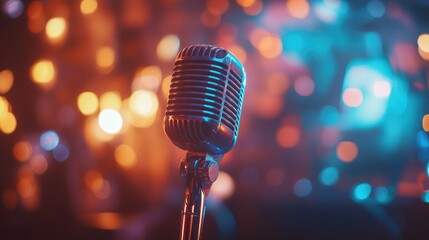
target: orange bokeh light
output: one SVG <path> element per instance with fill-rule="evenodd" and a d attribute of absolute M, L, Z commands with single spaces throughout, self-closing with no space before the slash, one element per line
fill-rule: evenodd
<path fill-rule="evenodd" d="M 19 161 L 27 161 L 30 157 L 32 153 L 32 148 L 31 144 L 27 141 L 21 141 L 14 145 L 13 150 L 13 154 L 15 158 Z"/>
<path fill-rule="evenodd" d="M 309 3 L 305 0 L 288 0 L 286 3 L 286 7 L 290 14 L 294 17 L 300 19 L 307 17 L 310 11 L 310 7 Z"/>
<path fill-rule="evenodd" d="M 429 132 L 429 114 L 427 114 L 423 116 L 422 122 L 422 126 L 424 130 L 424 131 Z"/>
<path fill-rule="evenodd" d="M 351 162 L 356 159 L 356 158 L 358 154 L 358 149 L 357 145 L 353 142 L 349 141 L 342 141 L 337 145 L 336 152 L 337 156 L 341 161 L 346 162 Z"/>
<path fill-rule="evenodd" d="M 286 148 L 292 148 L 298 145 L 299 142 L 301 137 L 301 134 L 298 128 L 294 126 L 282 126 L 278 131 L 276 135 L 276 138 L 277 142 L 281 147 Z"/>

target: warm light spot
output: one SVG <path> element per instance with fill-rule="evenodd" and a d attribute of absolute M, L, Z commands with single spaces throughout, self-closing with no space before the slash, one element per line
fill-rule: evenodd
<path fill-rule="evenodd" d="M 105 132 L 109 134 L 114 134 L 119 133 L 122 128 L 123 124 L 123 121 L 121 116 L 119 112 L 113 109 L 105 109 L 100 112 L 100 113 L 98 117 L 98 123 L 101 129 Z"/>
<path fill-rule="evenodd" d="M 98 66 L 101 73 L 106 73 L 110 72 L 113 67 L 113 65 L 115 61 L 115 55 L 114 50 L 110 47 L 101 47 L 97 52 L 96 56 L 96 60 L 97 66 Z"/>
<path fill-rule="evenodd" d="M 13 154 L 17 161 L 27 161 L 30 157 L 32 153 L 32 148 L 31 144 L 27 141 L 20 141 L 13 146 Z"/>
<path fill-rule="evenodd" d="M 286 6 L 290 14 L 294 17 L 299 19 L 303 19 L 308 16 L 308 15 L 310 11 L 310 7 L 309 3 L 305 0 L 289 0 L 286 2 Z"/>
<path fill-rule="evenodd" d="M 27 15 L 29 19 L 34 19 L 39 18 L 42 16 L 43 12 L 43 6 L 42 2 L 38 1 L 32 1 L 28 6 L 27 11 Z"/>
<path fill-rule="evenodd" d="M 1 116 L 7 112 L 8 112 L 9 104 L 6 98 L 5 98 L 1 96 L 0 97 L 0 119 L 1 117 Z"/>
<path fill-rule="evenodd" d="M 344 104 L 350 107 L 357 107 L 361 105 L 363 101 L 363 95 L 360 89 L 354 88 L 347 88 L 344 92 L 342 97 Z"/>
<path fill-rule="evenodd" d="M 100 108 L 101 110 L 106 109 L 112 109 L 119 110 L 121 106 L 121 97 L 118 91 L 109 91 L 104 93 L 100 96 Z"/>
<path fill-rule="evenodd" d="M 34 83 L 39 84 L 47 85 L 51 85 L 53 82 L 55 78 L 56 72 L 55 74 L 55 69 L 54 65 L 52 61 L 46 60 L 40 60 L 34 64 L 31 69 L 31 77 Z"/>
<path fill-rule="evenodd" d="M 180 46 L 180 42 L 179 38 L 175 35 L 165 35 L 158 44 L 157 47 L 157 55 L 160 60 L 167 61 L 173 60 L 177 54 Z"/>
<path fill-rule="evenodd" d="M 17 184 L 17 191 L 19 195 L 23 198 L 28 198 L 35 194 L 37 190 L 37 184 L 35 181 L 34 177 L 22 177 L 24 178 L 20 178 Z"/>
<path fill-rule="evenodd" d="M 261 13 L 261 12 L 263 8 L 263 4 L 261 0 L 255 0 L 253 4 L 247 7 L 244 7 L 243 10 L 247 15 L 254 16 L 259 15 L 257 14 Z"/>
<path fill-rule="evenodd" d="M 133 91 L 142 90 L 148 90 L 153 92 L 157 91 L 161 83 L 162 77 L 162 71 L 160 67 L 155 65 L 144 67 L 136 70 L 132 84 L 132 89 Z"/>
<path fill-rule="evenodd" d="M 423 60 L 429 61 L 429 52 L 426 52 L 422 50 L 421 50 L 419 47 L 418 52 L 420 56 Z"/>
<path fill-rule="evenodd" d="M 250 33 L 250 41 L 253 47 L 257 49 L 260 44 L 261 40 L 265 38 L 270 36 L 270 34 L 267 30 L 260 28 L 258 28 L 254 30 Z"/>
<path fill-rule="evenodd" d="M 11 88 L 12 87 L 14 78 L 13 75 L 12 71 L 8 70 L 3 70 L 5 71 L 0 71 L 0 94 L 6 94 Z"/>
<path fill-rule="evenodd" d="M 98 6 L 97 0 L 82 0 L 80 4 L 80 9 L 83 14 L 90 14 L 95 12 Z"/>
<path fill-rule="evenodd" d="M 287 148 L 291 148 L 295 147 L 299 143 L 301 136 L 300 130 L 296 127 L 292 126 L 283 126 L 277 131 L 276 138 L 278 144 L 282 147 Z"/>
<path fill-rule="evenodd" d="M 158 107 L 158 100 L 156 95 L 152 92 L 147 91 L 143 90 L 138 90 L 133 93 L 130 98 L 129 104 L 130 110 L 139 115 L 146 116 L 151 116 L 156 114 Z"/>
<path fill-rule="evenodd" d="M 289 88 L 289 81 L 287 75 L 280 73 L 274 73 L 272 74 L 267 76 L 266 81 L 266 86 L 268 91 L 273 94 L 280 95 L 286 92 Z"/>
<path fill-rule="evenodd" d="M 218 26 L 221 20 L 221 16 L 219 15 L 215 15 L 210 12 L 211 11 L 205 10 L 204 10 L 201 15 L 201 22 L 207 27 L 214 27 Z"/>
<path fill-rule="evenodd" d="M 233 45 L 228 48 L 231 53 L 238 58 L 238 59 L 243 65 L 246 62 L 247 56 L 246 52 L 243 47 L 242 47 L 238 45 Z"/>
<path fill-rule="evenodd" d="M 121 226 L 123 221 L 120 214 L 111 212 L 101 212 L 103 213 L 98 213 L 83 215 L 82 217 L 86 224 L 92 227 L 95 229 L 112 230 L 116 230 L 120 228 Z"/>
<path fill-rule="evenodd" d="M 220 15 L 227 11 L 229 7 L 229 0 L 207 0 L 206 5 L 207 3 L 207 10 L 211 12 L 214 15 Z"/>
<path fill-rule="evenodd" d="M 248 7 L 252 6 L 255 2 L 257 0 L 236 0 L 237 4 L 245 8 Z"/>
<path fill-rule="evenodd" d="M 298 78 L 294 83 L 294 88 L 298 95 L 303 96 L 308 96 L 312 94 L 315 88 L 314 82 L 310 77 L 305 76 Z"/>
<path fill-rule="evenodd" d="M 46 158 L 42 155 L 38 154 L 38 155 L 33 156 L 30 161 L 30 166 L 34 173 L 39 174 L 39 175 L 45 173 L 48 167 L 48 163 Z"/>
<path fill-rule="evenodd" d="M 423 116 L 422 122 L 422 126 L 424 130 L 424 131 L 429 132 L 429 114 L 427 114 Z"/>
<path fill-rule="evenodd" d="M 429 53 L 429 34 L 421 34 L 418 38 L 417 42 L 419 47 L 419 49 L 420 49 L 424 52 Z"/>
<path fill-rule="evenodd" d="M 375 81 L 372 88 L 373 92 L 376 97 L 389 97 L 391 92 L 391 86 L 389 82 L 385 81 Z"/>
<path fill-rule="evenodd" d="M 18 198 L 16 192 L 12 190 L 8 189 L 9 190 L 5 190 L 2 195 L 2 199 L 3 205 L 6 209 L 11 210 L 15 209 L 18 203 Z"/>
<path fill-rule="evenodd" d="M 117 163 L 121 166 L 125 168 L 130 168 L 135 166 L 137 162 L 137 157 L 136 153 L 133 148 L 128 145 L 124 144 L 122 144 L 115 149 L 114 154 L 115 159 Z"/>
<path fill-rule="evenodd" d="M 102 187 L 103 183 L 103 179 L 101 174 L 100 172 L 95 170 L 91 170 L 91 171 L 86 172 L 84 176 L 84 180 L 87 187 L 88 187 L 93 191 L 99 191 Z"/>
<path fill-rule="evenodd" d="M 105 199 L 109 197 L 110 195 L 110 184 L 108 180 L 103 179 L 102 184 L 100 189 L 96 191 L 94 191 L 95 196 L 101 199 Z"/>
<path fill-rule="evenodd" d="M 79 109 L 81 113 L 85 115 L 89 115 L 94 113 L 98 110 L 98 106 L 99 104 L 97 96 L 92 92 L 84 92 L 80 94 L 79 95 L 77 99 L 77 104 Z"/>
<path fill-rule="evenodd" d="M 349 141 L 342 141 L 337 145 L 336 152 L 337 156 L 341 161 L 346 162 L 352 162 L 357 157 L 358 153 L 358 149 L 357 145 L 353 142 Z"/>
<path fill-rule="evenodd" d="M 10 134 L 14 132 L 17 126 L 17 121 L 13 113 L 7 112 L 0 116 L 0 130 L 5 134 Z"/>
<path fill-rule="evenodd" d="M 98 121 L 98 117 L 94 116 L 91 116 L 85 120 L 84 131 L 85 137 L 88 143 L 92 146 L 96 147 L 100 142 L 104 142 L 109 141 L 113 139 L 115 135 L 109 134 L 102 130 L 99 125 Z"/>
<path fill-rule="evenodd" d="M 260 43 L 259 41 L 258 49 L 262 56 L 269 59 L 274 58 L 275 58 L 281 54 L 282 50 L 282 44 L 280 38 L 274 35 L 270 35 L 261 39 Z"/>
<path fill-rule="evenodd" d="M 171 83 L 172 75 L 169 75 L 165 77 L 162 82 L 162 92 L 165 98 L 167 98 L 169 94 L 170 85 Z"/>
<path fill-rule="evenodd" d="M 56 17 L 48 20 L 45 28 L 46 34 L 51 41 L 55 42 L 59 40 L 64 36 L 66 29 L 66 22 L 64 18 L 60 17 Z"/>
<path fill-rule="evenodd" d="M 235 188 L 234 180 L 233 179 L 230 175 L 225 172 L 220 171 L 217 179 L 213 184 L 210 191 L 210 195 L 208 196 L 212 197 L 217 200 L 221 201 L 229 198 L 233 195 Z"/>

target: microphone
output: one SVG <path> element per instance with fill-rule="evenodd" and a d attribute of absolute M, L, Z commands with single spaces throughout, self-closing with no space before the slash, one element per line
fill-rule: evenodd
<path fill-rule="evenodd" d="M 212 184 L 217 178 L 219 172 L 218 163 L 224 154 L 232 149 L 236 142 L 238 133 L 245 87 L 246 83 L 246 75 L 243 66 L 235 56 L 225 49 L 211 45 L 200 44 L 187 47 L 181 50 L 178 54 L 175 61 L 165 115 L 164 120 L 164 131 L 171 141 L 178 147 L 187 151 L 186 155 L 179 165 L 179 170 L 186 184 L 185 197 L 181 222 L 181 240 L 188 240 L 201 239 L 202 227 L 205 210 L 205 199 Z"/>

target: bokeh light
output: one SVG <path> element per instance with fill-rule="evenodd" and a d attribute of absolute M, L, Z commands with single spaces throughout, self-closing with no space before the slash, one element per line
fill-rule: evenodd
<path fill-rule="evenodd" d="M 233 194 L 235 190 L 235 184 L 233 179 L 228 173 L 221 171 L 220 171 L 217 179 L 213 184 L 210 191 L 210 195 L 209 196 L 217 200 L 224 200 L 230 198 Z"/>
<path fill-rule="evenodd" d="M 31 79 L 32 79 L 34 83 L 49 86 L 54 82 L 56 75 L 56 71 L 54 65 L 52 61 L 43 59 L 38 61 L 32 66 L 31 71 Z"/>
<path fill-rule="evenodd" d="M 276 135 L 276 138 L 277 142 L 281 147 L 286 148 L 292 148 L 296 146 L 300 141 L 301 135 L 300 131 L 297 127 L 293 126 L 282 126 L 278 131 Z"/>
<path fill-rule="evenodd" d="M 336 184 L 339 179 L 339 171 L 334 167 L 327 167 L 322 170 L 319 175 L 319 179 L 321 183 L 327 186 L 330 186 Z"/>
<path fill-rule="evenodd" d="M 2 70 L 4 71 L 0 71 L 0 94 L 5 94 L 11 89 L 14 80 L 13 73 L 11 70 Z"/>
<path fill-rule="evenodd" d="M 77 105 L 81 113 L 85 115 L 90 115 L 94 113 L 98 110 L 99 102 L 97 96 L 92 92 L 83 92 L 79 94 L 77 100 Z"/>
<path fill-rule="evenodd" d="M 54 17 L 56 18 L 52 18 L 47 21 L 45 29 L 48 39 L 52 41 L 52 42 L 56 42 L 60 40 L 64 37 L 66 30 L 67 27 L 65 18 L 60 17 Z"/>
<path fill-rule="evenodd" d="M 344 162 L 351 162 L 356 159 L 356 158 L 358 154 L 358 149 L 357 145 L 353 142 L 349 141 L 341 141 L 337 146 L 336 150 L 336 154 L 339 159 Z"/>
<path fill-rule="evenodd" d="M 180 46 L 180 41 L 178 37 L 175 35 L 171 34 L 163 37 L 160 41 L 157 46 L 157 55 L 160 60 L 167 61 L 173 60 L 177 54 Z"/>
<path fill-rule="evenodd" d="M 16 160 L 21 161 L 26 161 L 31 157 L 32 151 L 32 146 L 28 141 L 22 140 L 14 145 L 12 151 L 13 149 L 13 154 Z"/>
<path fill-rule="evenodd" d="M 54 158 L 57 162 L 62 162 L 66 161 L 69 157 L 70 155 L 70 151 L 68 147 L 62 144 L 59 144 L 53 151 L 52 153 Z"/>
<path fill-rule="evenodd" d="M 82 0 L 80 4 L 80 9 L 83 14 L 91 14 L 95 12 L 97 10 L 98 4 L 97 0 Z"/>
<path fill-rule="evenodd" d="M 2 202 L 4 207 L 9 210 L 12 210 L 16 208 L 18 204 L 18 198 L 17 194 L 14 190 L 8 189 L 4 191 L 2 195 Z"/>
<path fill-rule="evenodd" d="M 423 34 L 422 34 L 419 36 L 417 41 L 419 49 L 420 49 L 424 52 L 429 53 L 429 34 L 425 34 L 427 33 Z"/>
<path fill-rule="evenodd" d="M 150 116 L 155 115 L 156 112 L 158 108 L 158 100 L 157 96 L 153 93 L 149 91 L 142 90 L 138 90 L 133 93 L 130 98 L 129 105 L 131 110 L 135 113 L 142 116 Z"/>
<path fill-rule="evenodd" d="M 16 118 L 14 114 L 10 112 L 3 113 L 5 114 L 0 115 L 0 130 L 5 134 L 10 134 L 14 132 L 17 127 L 17 122 Z"/>
<path fill-rule="evenodd" d="M 389 82 L 385 81 L 375 81 L 373 85 L 373 92 L 376 97 L 386 97 L 390 96 L 391 92 L 391 86 Z"/>
<path fill-rule="evenodd" d="M 362 183 L 355 186 L 355 188 L 353 190 L 353 199 L 360 201 L 368 199 L 370 195 L 372 190 L 371 185 L 370 185 L 367 183 Z"/>
<path fill-rule="evenodd" d="M 312 185 L 311 181 L 305 178 L 301 178 L 303 179 L 299 179 L 295 184 L 294 183 L 293 190 L 296 196 L 301 197 L 307 197 L 312 191 Z"/>
<path fill-rule="evenodd" d="M 429 132 L 429 114 L 425 114 L 422 119 L 422 126 L 424 131 Z"/>
<path fill-rule="evenodd" d="M 100 112 L 100 113 L 98 117 L 98 123 L 101 129 L 105 132 L 109 134 L 115 134 L 120 132 L 123 126 L 123 122 L 122 117 L 119 112 L 113 109 L 105 109 Z"/>
<path fill-rule="evenodd" d="M 140 68 L 136 70 L 132 84 L 132 89 L 133 91 L 142 90 L 146 90 L 150 91 L 155 92 L 158 90 L 162 80 L 162 72 L 160 67 L 155 65 L 151 65 L 146 67 Z"/>
<path fill-rule="evenodd" d="M 310 6 L 307 0 L 287 0 L 286 5 L 287 9 L 292 16 L 299 19 L 303 19 L 308 16 L 308 15 L 310 11 Z"/>
<path fill-rule="evenodd" d="M 258 49 L 261 55 L 269 59 L 275 58 L 279 56 L 281 54 L 282 50 L 282 43 L 279 37 L 273 34 L 264 37 L 260 40 L 258 45 Z"/>
<path fill-rule="evenodd" d="M 100 110 L 107 109 L 109 109 L 120 110 L 121 106 L 121 97 L 119 92 L 115 91 L 110 91 L 103 93 L 100 97 Z"/>
<path fill-rule="evenodd" d="M 334 106 L 326 105 L 321 110 L 320 116 L 321 118 L 321 122 L 326 126 L 332 126 L 336 125 L 339 121 L 340 117 L 340 113 L 338 111 Z"/>
<path fill-rule="evenodd" d="M 263 9 L 263 2 L 260 0 L 254 0 L 251 5 L 250 5 L 243 7 L 243 11 L 248 15 L 253 16 L 255 16 L 261 13 Z M 246 2 L 246 0 L 243 1 Z"/>
<path fill-rule="evenodd" d="M 114 152 L 114 156 L 117 163 L 122 167 L 127 168 L 131 168 L 135 166 L 137 162 L 137 155 L 133 148 L 130 146 L 126 144 L 122 144 L 117 147 L 116 148 Z"/>
<path fill-rule="evenodd" d="M 363 95 L 361 90 L 356 88 L 347 88 L 344 92 L 342 98 L 344 104 L 350 107 L 358 107 L 362 104 L 363 100 Z"/>
<path fill-rule="evenodd" d="M 314 83 L 312 79 L 306 76 L 302 76 L 304 77 L 299 77 L 294 83 L 294 88 L 298 95 L 303 96 L 310 96 L 313 92 L 315 88 L 315 87 Z"/>
<path fill-rule="evenodd" d="M 97 51 L 96 56 L 96 63 L 100 72 L 103 73 L 107 74 L 108 73 L 112 70 L 115 62 L 115 53 L 113 49 L 113 48 L 105 46 L 106 47 L 102 47 Z"/>
<path fill-rule="evenodd" d="M 383 3 L 381 1 L 377 0 L 372 0 L 367 3 L 367 9 L 369 13 L 372 17 L 378 18 L 382 17 L 385 13 L 385 7 Z"/>
<path fill-rule="evenodd" d="M 391 190 L 387 187 L 383 186 L 380 186 L 375 189 L 375 198 L 378 202 L 382 204 L 386 204 L 392 201 L 393 198 Z"/>
<path fill-rule="evenodd" d="M 47 151 L 51 151 L 55 149 L 58 145 L 60 141 L 60 139 L 58 135 L 55 131 L 50 130 L 45 132 L 40 136 L 40 145 L 43 149 Z"/>
<path fill-rule="evenodd" d="M 14 18 L 20 17 L 24 10 L 24 4 L 19 0 L 7 0 L 7 1 L 3 3 L 3 9 L 4 11 L 9 17 Z"/>
<path fill-rule="evenodd" d="M 39 175 L 45 173 L 48 168 L 48 164 L 47 160 L 43 155 L 39 154 L 35 155 L 36 156 L 31 157 L 30 162 L 31 169 L 32 169 L 34 173 L 39 174 Z"/>

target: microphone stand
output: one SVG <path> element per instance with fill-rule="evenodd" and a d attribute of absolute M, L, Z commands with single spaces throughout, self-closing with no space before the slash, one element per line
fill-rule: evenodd
<path fill-rule="evenodd" d="M 200 240 L 202 235 L 202 231 L 205 212 L 205 200 L 212 184 L 217 179 L 219 172 L 219 168 L 217 162 L 218 158 L 209 154 L 193 152 L 188 151 L 185 158 L 180 162 L 179 171 L 186 184 L 185 193 L 185 198 L 181 215 L 181 227 L 180 240 Z"/>

